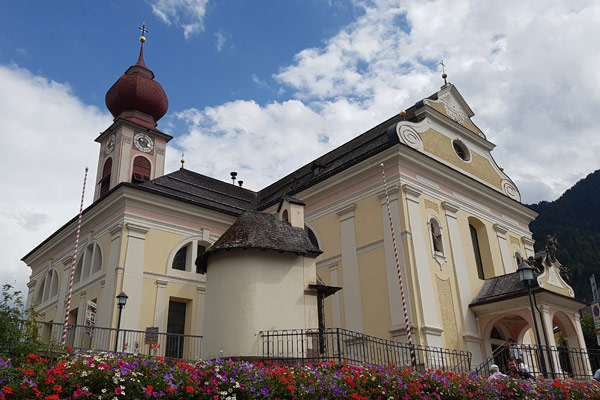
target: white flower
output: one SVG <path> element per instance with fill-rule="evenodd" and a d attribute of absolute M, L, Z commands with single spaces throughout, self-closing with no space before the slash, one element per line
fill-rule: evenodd
<path fill-rule="evenodd" d="M 105 389 L 101 389 L 102 394 L 103 393 L 106 393 L 107 391 L 107 389 L 103 388 Z"/>

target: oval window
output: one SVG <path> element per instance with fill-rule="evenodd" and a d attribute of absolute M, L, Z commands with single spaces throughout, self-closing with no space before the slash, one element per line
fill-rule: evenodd
<path fill-rule="evenodd" d="M 455 152 L 459 158 L 466 162 L 470 161 L 470 153 L 466 146 L 459 140 L 454 140 L 452 144 Z"/>

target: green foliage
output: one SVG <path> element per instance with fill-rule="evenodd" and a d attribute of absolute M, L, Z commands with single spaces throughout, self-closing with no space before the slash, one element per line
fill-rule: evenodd
<path fill-rule="evenodd" d="M 20 341 L 22 335 L 21 330 L 21 321 L 23 317 L 23 302 L 21 292 L 16 290 L 9 284 L 4 284 L 2 287 L 2 299 L 0 302 L 0 352 L 5 353 Z"/>
<path fill-rule="evenodd" d="M 571 271 L 570 283 L 574 290 L 576 297 L 590 302 L 592 297 L 589 279 L 590 275 L 600 271 L 600 210 L 600 169 L 581 180 L 554 202 L 543 202 L 528 206 L 541 214 L 530 224 L 536 251 L 544 250 L 546 234 L 555 235 L 559 242 L 557 258 L 560 263 Z"/>
<path fill-rule="evenodd" d="M 580 320 L 583 333 L 587 349 L 600 349 L 597 342 L 596 336 L 594 330 L 594 322 L 593 317 L 590 313 L 582 316 Z"/>
<path fill-rule="evenodd" d="M 20 360 L 26 354 L 34 352 L 40 354 L 46 354 L 53 358 L 59 355 L 63 351 L 54 343 L 44 343 L 39 340 L 38 325 L 35 321 L 39 318 L 40 314 L 36 312 L 34 306 L 25 310 L 22 293 L 7 283 L 2 286 L 2 296 L 0 302 L 0 355 L 5 355 L 9 356 L 14 360 Z"/>

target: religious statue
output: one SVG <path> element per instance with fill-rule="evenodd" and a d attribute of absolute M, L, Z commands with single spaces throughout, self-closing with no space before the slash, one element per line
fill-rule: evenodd
<path fill-rule="evenodd" d="M 432 222 L 432 224 L 430 224 L 431 228 L 431 232 L 433 245 L 434 251 L 435 252 L 441 253 L 442 252 L 441 243 L 440 244 L 442 233 L 436 234 L 435 227 Z"/>
<path fill-rule="evenodd" d="M 558 244 L 558 241 L 555 234 L 554 236 L 547 235 L 546 240 L 546 244 L 545 249 L 548 257 L 552 262 L 556 262 L 556 256 Z"/>

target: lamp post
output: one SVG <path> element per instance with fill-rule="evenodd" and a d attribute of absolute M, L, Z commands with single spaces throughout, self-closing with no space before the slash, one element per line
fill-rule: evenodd
<path fill-rule="evenodd" d="M 124 292 L 121 292 L 120 294 L 116 296 L 117 300 L 117 306 L 119 310 L 117 329 L 115 343 L 115 352 L 117 351 L 118 347 L 118 342 L 120 326 L 121 319 L 122 313 L 122 309 L 125 307 L 128 297 Z"/>
<path fill-rule="evenodd" d="M 547 373 L 545 361 L 543 351 L 541 347 L 541 342 L 535 314 L 534 307 L 531 290 L 531 283 L 534 278 L 534 271 L 533 267 L 524 261 L 519 265 L 517 270 L 520 281 L 525 283 L 527 287 L 533 321 L 539 353 L 540 362 L 543 376 L 547 379 Z"/>

